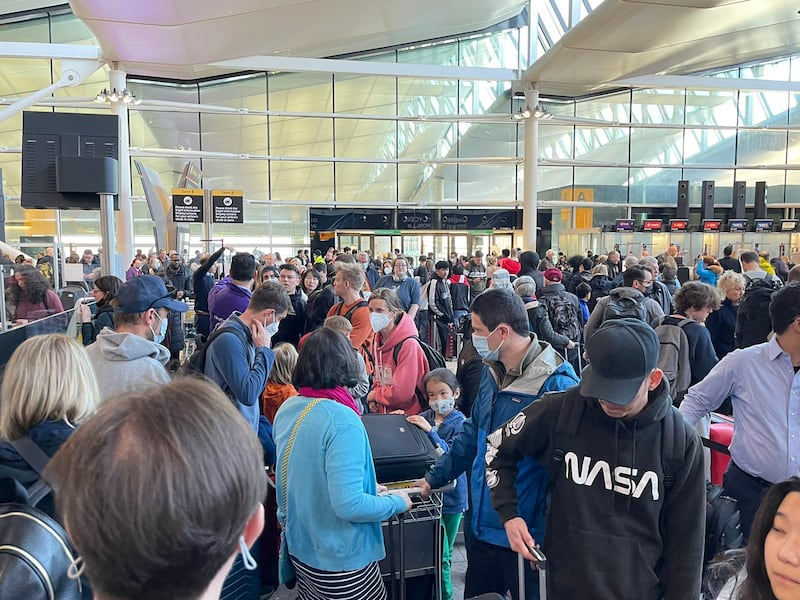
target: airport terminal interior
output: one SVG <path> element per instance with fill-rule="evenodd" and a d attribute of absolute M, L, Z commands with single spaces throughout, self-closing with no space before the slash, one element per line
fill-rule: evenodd
<path fill-rule="evenodd" d="M 669 255 L 688 267 L 701 255 L 721 256 L 727 246 L 737 255 L 752 250 L 800 264 L 800 16 L 797 4 L 784 0 L 492 0 L 321 1 L 106 0 L 0 0 L 0 254 L 37 260 L 55 247 L 57 288 L 85 280 L 68 259 L 89 250 L 99 256 L 102 274 L 122 277 L 137 253 L 177 252 L 185 263 L 223 247 L 261 257 L 348 248 L 370 251 L 375 259 L 399 254 L 445 261 L 452 256 L 497 255 L 508 249 L 574 254 Z M 27 334 L 11 327 L 3 305 L 0 333 L 0 369 Z M 465 559 L 459 543 L 453 565 L 457 594 L 462 593 Z M 0 282 L 14 271 L 0 266 Z M 277 598 L 295 597 L 282 588 Z"/>

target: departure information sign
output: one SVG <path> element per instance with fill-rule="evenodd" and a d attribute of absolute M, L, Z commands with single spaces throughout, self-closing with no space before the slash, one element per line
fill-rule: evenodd
<path fill-rule="evenodd" d="M 771 232 L 772 230 L 773 223 L 771 219 L 756 219 L 754 222 L 754 232 Z"/>
<path fill-rule="evenodd" d="M 797 220 L 782 220 L 781 223 L 781 229 L 780 227 L 781 232 L 792 232 L 796 231 L 798 222 Z"/>
<path fill-rule="evenodd" d="M 643 221 L 643 232 L 661 232 L 662 230 L 663 224 L 661 219 L 648 219 Z"/>
<path fill-rule="evenodd" d="M 718 232 L 721 230 L 721 220 L 717 219 L 706 219 L 702 221 L 703 233 Z"/>
<path fill-rule="evenodd" d="M 728 230 L 731 232 L 745 232 L 747 228 L 747 219 L 730 219 L 728 222 Z"/>
<path fill-rule="evenodd" d="M 634 226 L 635 222 L 631 219 L 617 219 L 615 226 L 617 232 L 631 232 L 634 230 Z"/>
<path fill-rule="evenodd" d="M 685 232 L 688 228 L 688 219 L 670 219 L 670 232 Z"/>

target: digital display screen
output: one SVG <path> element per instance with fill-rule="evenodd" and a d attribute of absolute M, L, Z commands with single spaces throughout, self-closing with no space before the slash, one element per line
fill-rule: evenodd
<path fill-rule="evenodd" d="M 662 220 L 658 219 L 648 219 L 643 222 L 643 231 L 648 232 L 661 232 L 662 228 Z"/>
<path fill-rule="evenodd" d="M 771 232 L 773 223 L 771 219 L 756 219 L 754 223 L 754 232 Z"/>
<path fill-rule="evenodd" d="M 703 232 L 719 232 L 721 229 L 721 220 L 717 219 L 707 219 L 702 221 Z"/>
<path fill-rule="evenodd" d="M 782 220 L 781 223 L 781 229 L 780 227 L 781 232 L 794 232 L 797 227 L 798 221 L 794 220 Z"/>
<path fill-rule="evenodd" d="M 687 230 L 688 226 L 688 220 L 682 219 L 670 219 L 670 232 L 683 232 Z"/>
<path fill-rule="evenodd" d="M 728 222 L 728 228 L 730 232 L 742 232 L 746 231 L 747 227 L 747 219 L 730 219 Z"/>
<path fill-rule="evenodd" d="M 634 224 L 635 224 L 634 220 L 628 219 L 617 219 L 615 227 L 618 232 L 622 231 L 626 231 L 631 232 L 634 230 Z"/>

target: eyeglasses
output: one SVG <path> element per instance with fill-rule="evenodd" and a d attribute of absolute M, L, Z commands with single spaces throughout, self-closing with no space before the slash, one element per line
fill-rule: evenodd
<path fill-rule="evenodd" d="M 648 280 L 638 279 L 640 280 L 635 280 L 647 286 L 651 285 L 653 282 L 653 280 Z"/>

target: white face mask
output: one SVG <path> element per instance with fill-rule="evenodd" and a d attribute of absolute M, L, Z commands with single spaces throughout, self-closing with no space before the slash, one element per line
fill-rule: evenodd
<path fill-rule="evenodd" d="M 270 337 L 274 336 L 278 331 L 279 329 L 279 322 L 275 321 L 276 322 L 270 323 L 271 324 L 265 326 L 265 330 L 266 334 Z"/>
<path fill-rule="evenodd" d="M 390 275 L 393 273 L 393 269 L 390 267 L 385 267 L 383 270 L 384 274 L 386 275 Z"/>
<path fill-rule="evenodd" d="M 429 402 L 430 408 L 436 413 L 442 416 L 446 416 L 452 411 L 455 405 L 455 400 L 452 396 L 451 398 L 445 399 L 434 400 Z"/>
<path fill-rule="evenodd" d="M 381 313 L 370 313 L 370 320 L 372 327 L 375 332 L 379 332 L 383 330 L 388 327 L 391 321 L 391 317 L 389 314 Z"/>

